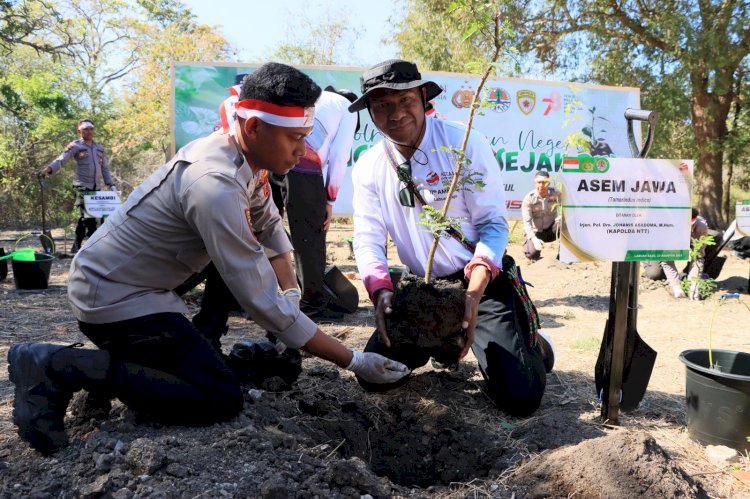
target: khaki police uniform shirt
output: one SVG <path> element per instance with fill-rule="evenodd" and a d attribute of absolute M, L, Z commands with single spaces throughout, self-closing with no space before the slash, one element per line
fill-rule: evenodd
<path fill-rule="evenodd" d="M 99 324 L 121 321 L 162 312 L 187 313 L 187 307 L 173 289 L 212 261 L 238 302 L 260 326 L 273 332 L 290 347 L 297 348 L 305 344 L 316 332 L 317 326 L 300 311 L 296 300 L 279 294 L 277 280 L 266 254 L 272 256 L 293 250 L 271 198 L 265 170 L 256 177 L 235 144 L 226 133 L 214 132 L 211 136 L 194 141 L 182 148 L 175 158 L 154 172 L 94 234 L 74 258 L 69 276 L 68 295 L 75 317 L 84 322 Z"/>
<path fill-rule="evenodd" d="M 79 187 L 91 190 L 105 188 L 97 182 L 97 177 L 101 176 L 104 182 L 107 186 L 115 184 L 112 180 L 108 166 L 108 161 L 103 146 L 99 143 L 94 141 L 90 145 L 85 143 L 84 139 L 79 139 L 70 143 L 59 157 L 47 165 L 56 173 L 62 166 L 72 158 L 76 160 L 76 167 L 73 183 L 74 187 Z"/>
<path fill-rule="evenodd" d="M 557 206 L 559 202 L 559 196 L 556 190 L 549 188 L 547 197 L 543 198 L 534 190 L 528 193 L 523 199 L 521 208 L 525 234 L 527 239 L 535 237 L 535 232 L 551 228 L 557 216 Z"/>

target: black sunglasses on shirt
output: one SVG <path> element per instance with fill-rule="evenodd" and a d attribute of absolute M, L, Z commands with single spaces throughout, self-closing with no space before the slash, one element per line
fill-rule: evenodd
<path fill-rule="evenodd" d="M 406 160 L 405 162 L 398 165 L 396 171 L 398 180 L 406 184 L 406 186 L 399 191 L 399 200 L 401 205 L 405 207 L 415 207 L 414 195 L 410 187 L 412 183 L 410 160 Z"/>

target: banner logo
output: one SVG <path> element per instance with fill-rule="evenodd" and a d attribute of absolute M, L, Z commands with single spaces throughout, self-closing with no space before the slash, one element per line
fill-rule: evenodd
<path fill-rule="evenodd" d="M 536 102 L 536 92 L 529 90 L 519 90 L 516 95 L 517 102 L 520 110 L 526 115 L 528 115 L 534 110 Z"/>
<path fill-rule="evenodd" d="M 511 102 L 510 98 L 508 94 L 504 89 L 500 88 L 489 88 L 487 91 L 487 100 L 491 107 L 495 112 L 502 113 L 506 111 L 510 108 Z"/>
<path fill-rule="evenodd" d="M 467 85 L 466 88 L 462 85 L 453 95 L 451 101 L 454 106 L 459 109 L 464 108 L 469 108 L 471 105 L 473 99 L 474 93 L 466 81 Z"/>
<path fill-rule="evenodd" d="M 437 183 L 440 179 L 437 173 L 435 172 L 430 172 L 427 176 L 426 180 L 428 184 L 432 185 L 433 184 Z"/>
<path fill-rule="evenodd" d="M 577 156 L 567 156 L 563 158 L 562 167 L 563 172 L 594 173 L 605 173 L 609 170 L 610 164 L 608 158 L 592 156 L 584 153 Z"/>
<path fill-rule="evenodd" d="M 562 106 L 562 98 L 559 92 L 553 90 L 548 97 L 542 99 L 542 102 L 548 104 L 543 114 L 544 116 L 548 116 L 551 111 L 559 111 Z"/>

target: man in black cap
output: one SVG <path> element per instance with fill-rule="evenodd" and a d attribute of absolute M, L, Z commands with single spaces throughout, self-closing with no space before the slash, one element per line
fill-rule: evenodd
<path fill-rule="evenodd" d="M 392 344 L 387 334 L 385 317 L 392 311 L 394 295 L 385 253 L 387 234 L 395 241 L 400 260 L 415 274 L 423 276 L 428 253 L 434 237 L 418 224 L 424 203 L 438 210 L 443 208 L 454 172 L 455 154 L 444 148 L 460 148 L 466 129 L 458 123 L 425 118 L 427 103 L 443 91 L 435 82 L 423 80 L 415 64 L 401 60 L 389 60 L 370 68 L 361 77 L 362 96 L 348 108 L 353 112 L 367 108 L 375 125 L 385 138 L 359 158 L 353 169 L 354 249 L 358 267 L 368 293 L 375 304 L 377 328 L 364 350 L 384 354 L 414 369 L 423 365 L 430 359 L 430 352 L 417 348 L 406 348 Z M 518 416 L 530 415 L 538 408 L 546 386 L 546 373 L 551 370 L 554 357 L 551 345 L 540 333 L 537 313 L 527 294 L 512 258 L 504 256 L 508 235 L 502 179 L 494 153 L 484 137 L 473 133 L 467 145 L 465 168 L 478 175 L 484 184 L 482 189 L 468 185 L 454 195 L 447 215 L 461 223 L 441 239 L 434 261 L 433 273 L 436 277 L 462 281 L 467 290 L 463 326 L 467 338 L 462 357 L 472 349 L 487 384 L 489 394 L 503 411 Z M 372 391 L 400 386 L 406 378 L 393 383 L 376 386 L 360 378 L 360 385 Z"/>

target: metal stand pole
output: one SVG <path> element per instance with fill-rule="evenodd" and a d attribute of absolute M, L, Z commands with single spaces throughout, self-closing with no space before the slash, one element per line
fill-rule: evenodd
<path fill-rule="evenodd" d="M 636 262 L 613 262 L 610 303 L 610 312 L 605 336 L 607 341 L 605 358 L 605 385 L 608 389 L 602 395 L 601 415 L 604 420 L 614 424 L 619 424 L 619 415 L 625 365 L 626 342 L 629 329 L 636 330 L 637 322 L 638 292 L 640 265 Z M 633 157 L 645 158 L 651 146 L 657 113 L 651 111 L 628 109 L 624 113 L 627 121 L 629 145 Z M 646 139 L 642 149 L 639 149 L 636 143 L 633 128 L 633 120 L 648 122 L 649 126 Z"/>

